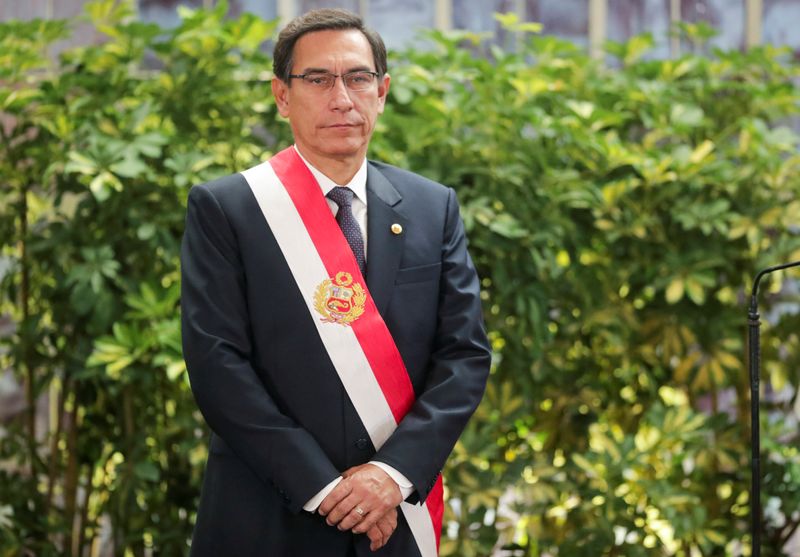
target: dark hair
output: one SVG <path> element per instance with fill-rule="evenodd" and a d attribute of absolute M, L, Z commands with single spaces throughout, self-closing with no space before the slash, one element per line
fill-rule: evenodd
<path fill-rule="evenodd" d="M 327 30 L 358 30 L 365 36 L 371 48 L 377 74 L 383 76 L 387 70 L 387 56 L 385 44 L 379 34 L 365 25 L 361 17 L 349 11 L 341 9 L 319 9 L 310 11 L 293 19 L 280 32 L 273 51 L 273 72 L 276 77 L 289 84 L 293 60 L 293 52 L 295 44 L 300 37 L 311 32 Z"/>

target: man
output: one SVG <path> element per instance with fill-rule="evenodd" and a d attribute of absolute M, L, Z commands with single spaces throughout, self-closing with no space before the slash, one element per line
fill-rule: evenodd
<path fill-rule="evenodd" d="M 184 352 L 196 401 L 213 433 L 192 546 L 193 556 L 233 556 L 342 557 L 352 555 L 435 556 L 441 527 L 442 492 L 438 473 L 482 395 L 490 363 L 490 351 L 482 325 L 478 280 L 468 253 L 454 192 L 419 176 L 365 158 L 376 120 L 383 110 L 390 84 L 383 41 L 355 15 L 342 10 L 317 10 L 295 19 L 281 33 L 275 47 L 272 89 L 280 114 L 289 119 L 296 144 L 253 169 L 191 189 L 182 252 L 182 308 Z"/>

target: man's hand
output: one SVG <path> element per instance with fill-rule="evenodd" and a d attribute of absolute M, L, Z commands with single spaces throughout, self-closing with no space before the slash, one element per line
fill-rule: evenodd
<path fill-rule="evenodd" d="M 379 467 L 371 464 L 364 464 L 348 470 L 342 474 L 344 479 L 329 493 L 319 506 L 319 513 L 325 517 L 328 525 L 337 526 L 341 530 L 351 530 L 355 533 L 368 533 L 386 513 L 399 505 L 403 499 L 399 488 L 393 479 Z M 382 523 L 379 528 L 382 533 L 388 525 Z M 396 527 L 396 510 L 393 523 Z M 370 536 L 374 544 L 375 540 Z"/>

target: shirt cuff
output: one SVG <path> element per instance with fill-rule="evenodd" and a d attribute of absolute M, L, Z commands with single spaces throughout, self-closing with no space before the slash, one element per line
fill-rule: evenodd
<path fill-rule="evenodd" d="M 303 506 L 303 510 L 314 513 L 325 498 L 335 487 L 342 479 L 340 475 L 328 484 L 313 497 Z"/>
<path fill-rule="evenodd" d="M 409 480 L 401 473 L 391 466 L 382 462 L 376 461 L 371 461 L 368 463 L 378 467 L 385 471 L 395 482 L 398 486 L 401 492 L 401 494 L 404 500 L 412 494 L 414 490 L 413 486 Z"/>

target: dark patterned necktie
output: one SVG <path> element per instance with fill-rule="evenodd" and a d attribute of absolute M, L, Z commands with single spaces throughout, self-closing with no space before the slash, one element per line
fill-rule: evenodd
<path fill-rule="evenodd" d="M 339 209 L 336 215 L 336 219 L 344 235 L 354 254 L 362 275 L 365 275 L 365 257 L 364 242 L 361 230 L 352 212 L 352 201 L 355 193 L 347 187 L 335 187 L 326 195 L 338 205 Z"/>

